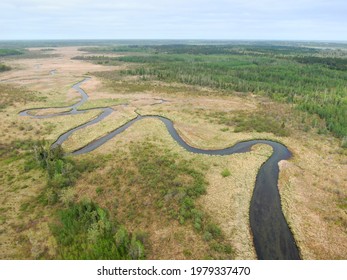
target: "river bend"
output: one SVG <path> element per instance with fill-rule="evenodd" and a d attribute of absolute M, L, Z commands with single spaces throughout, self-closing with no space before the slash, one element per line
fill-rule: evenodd
<path fill-rule="evenodd" d="M 238 153 L 245 153 L 250 151 L 253 145 L 260 144 L 265 144 L 271 146 L 273 150 L 272 154 L 260 168 L 257 175 L 250 207 L 250 225 L 253 237 L 254 244 L 258 259 L 287 259 L 289 260 L 300 259 L 300 255 L 293 236 L 287 224 L 281 208 L 281 203 L 278 188 L 278 182 L 279 170 L 278 163 L 282 160 L 288 160 L 291 156 L 290 151 L 283 145 L 277 142 L 268 140 L 252 140 L 240 142 L 231 147 L 215 150 L 206 150 L 193 147 L 184 141 L 175 128 L 173 123 L 170 119 L 160 116 L 146 116 L 138 115 L 138 116 L 104 136 L 97 139 L 89 143 L 85 146 L 70 153 L 76 155 L 87 153 L 94 150 L 124 131 L 138 121 L 147 118 L 154 118 L 163 122 L 172 138 L 182 147 L 187 151 L 198 154 L 226 156 Z M 80 86 L 90 78 L 86 78 L 72 87 L 81 94 L 81 101 L 69 106 L 59 108 L 64 109 L 68 111 L 53 114 L 37 116 L 30 114 L 30 111 L 49 108 L 37 108 L 25 110 L 18 113 L 22 116 L 29 116 L 33 118 L 49 118 L 62 115 L 73 115 L 83 113 L 94 109 L 82 110 L 77 109 L 88 100 L 88 96 Z M 56 141 L 52 144 L 52 147 L 60 145 L 70 137 L 76 131 L 99 122 L 112 113 L 114 109 L 108 107 L 104 108 L 94 108 L 103 111 L 99 116 L 60 135 Z"/>

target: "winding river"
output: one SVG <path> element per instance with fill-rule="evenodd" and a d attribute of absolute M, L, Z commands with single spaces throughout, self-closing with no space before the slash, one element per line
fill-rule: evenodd
<path fill-rule="evenodd" d="M 253 145 L 260 144 L 265 144 L 272 147 L 273 152 L 269 159 L 261 166 L 257 175 L 250 208 L 250 223 L 254 244 L 258 259 L 287 259 L 291 260 L 300 259 L 300 255 L 294 239 L 282 212 L 278 184 L 279 169 L 278 164 L 281 160 L 288 160 L 291 156 L 290 151 L 283 145 L 277 142 L 266 140 L 253 140 L 240 142 L 231 147 L 217 150 L 205 150 L 197 148 L 191 146 L 183 140 L 176 130 L 172 121 L 161 116 L 140 115 L 104 136 L 93 141 L 81 148 L 72 152 L 72 156 L 87 153 L 94 150 L 102 145 L 112 138 L 121 133 L 137 121 L 147 118 L 154 118 L 163 122 L 172 138 L 182 147 L 186 150 L 193 153 L 208 155 L 218 155 L 222 156 L 231 155 L 237 153 L 245 153 L 250 151 Z M 48 108 L 36 108 L 22 111 L 18 114 L 22 116 L 29 116 L 35 118 L 50 118 L 55 116 L 80 114 L 95 109 L 102 110 L 102 113 L 97 117 L 60 135 L 56 141 L 52 144 L 52 148 L 65 142 L 71 134 L 83 128 L 99 122 L 115 110 L 111 108 L 96 108 L 85 110 L 78 110 L 78 108 L 88 100 L 88 96 L 80 86 L 90 78 L 87 78 L 82 81 L 74 85 L 72 88 L 79 92 L 82 97 L 80 101 L 73 105 L 59 108 L 68 110 L 63 112 L 46 115 L 37 116 L 30 114 L 30 111 Z"/>

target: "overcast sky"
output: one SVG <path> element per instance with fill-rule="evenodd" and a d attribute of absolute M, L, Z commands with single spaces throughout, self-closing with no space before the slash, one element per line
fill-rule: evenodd
<path fill-rule="evenodd" d="M 347 40 L 347 0 L 204 0 L 69 0 L 0 0 L 0 40 L 13 39 L 265 39 L 288 40 Z"/>

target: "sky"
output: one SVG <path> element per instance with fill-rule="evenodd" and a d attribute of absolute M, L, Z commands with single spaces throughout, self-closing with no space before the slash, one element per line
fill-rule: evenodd
<path fill-rule="evenodd" d="M 215 39 L 238 40 L 330 40 L 347 41 L 347 0 L 341 0 L 196 0 L 52 0 L 0 0 L 0 40 L 31 39 Z"/>

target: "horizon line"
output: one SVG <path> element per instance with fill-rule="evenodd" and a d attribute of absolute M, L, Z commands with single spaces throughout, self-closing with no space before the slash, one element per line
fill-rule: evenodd
<path fill-rule="evenodd" d="M 197 38 L 145 38 L 147 39 L 139 38 L 105 38 L 101 39 L 93 38 L 81 38 L 77 39 L 73 38 L 49 38 L 41 39 L 37 38 L 33 39 L 20 39 L 0 39 L 0 41 L 243 41 L 247 42 L 254 41 L 260 41 L 267 42 L 265 41 L 286 42 L 330 42 L 347 43 L 347 40 L 335 39 L 229 39 L 223 38 L 219 39 Z"/>

